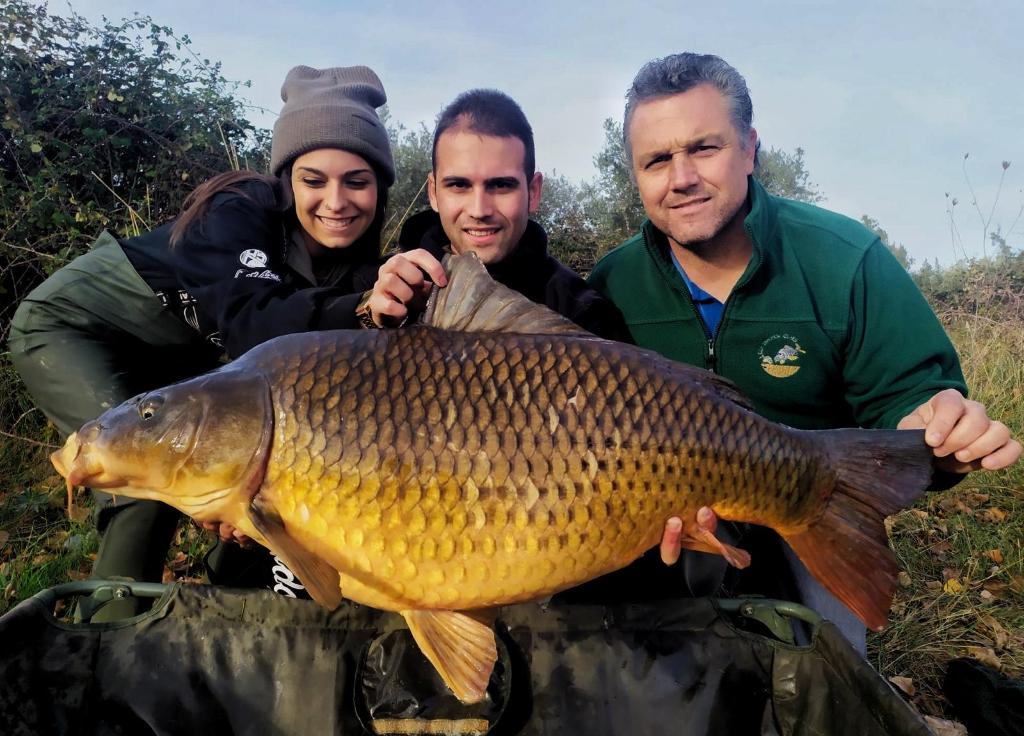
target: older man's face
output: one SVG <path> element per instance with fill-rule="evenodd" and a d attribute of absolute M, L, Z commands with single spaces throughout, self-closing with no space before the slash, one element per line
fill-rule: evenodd
<path fill-rule="evenodd" d="M 653 224 L 680 246 L 687 247 L 711 241 L 739 214 L 747 195 L 747 177 L 753 172 L 756 134 L 752 129 L 747 140 L 742 140 L 732 124 L 728 102 L 718 90 L 709 85 L 700 85 L 686 92 L 643 102 L 635 108 L 629 127 L 629 143 L 631 147 L 634 173 L 644 207 Z"/>

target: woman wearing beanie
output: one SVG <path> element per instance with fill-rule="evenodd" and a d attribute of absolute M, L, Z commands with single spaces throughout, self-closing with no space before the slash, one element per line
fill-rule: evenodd
<path fill-rule="evenodd" d="M 250 172 L 226 172 L 197 187 L 179 218 L 138 237 L 119 241 L 104 231 L 88 252 L 54 274 L 25 298 L 11 323 L 11 359 L 38 406 L 65 435 L 135 394 L 208 370 L 273 337 L 294 332 L 358 327 L 356 309 L 363 292 L 371 288 L 376 278 L 387 189 L 394 181 L 394 166 L 387 135 L 375 111 L 387 98 L 378 76 L 367 67 L 316 69 L 299 65 L 289 72 L 282 87 L 283 107 L 273 133 L 270 177 Z M 141 581 L 160 581 L 167 550 L 179 519 L 176 511 L 155 501 L 116 500 L 97 492 L 97 525 L 103 537 L 92 575 L 97 578 L 126 577 Z M 125 598 L 109 605 L 92 620 L 113 620 L 135 614 L 135 601 Z"/>

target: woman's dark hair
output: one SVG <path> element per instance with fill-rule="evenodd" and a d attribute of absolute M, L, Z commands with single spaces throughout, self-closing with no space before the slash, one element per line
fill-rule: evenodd
<path fill-rule="evenodd" d="M 192 227 L 202 227 L 202 222 L 214 197 L 221 193 L 232 193 L 251 199 L 267 209 L 282 213 L 289 229 L 301 226 L 294 209 L 294 197 L 291 185 L 291 165 L 283 170 L 278 178 L 250 171 L 232 171 L 219 174 L 204 182 L 193 191 L 184 202 L 182 213 L 174 223 L 171 230 L 170 242 L 172 249 L 181 242 Z M 382 185 L 383 178 L 373 166 L 378 183 L 375 215 L 367 231 L 354 243 L 343 251 L 354 262 L 366 262 L 374 260 L 380 256 L 382 247 L 382 236 L 388 200 L 388 188 Z M 247 182 L 263 182 L 273 197 L 262 201 L 253 196 L 253 188 L 243 187 Z"/>

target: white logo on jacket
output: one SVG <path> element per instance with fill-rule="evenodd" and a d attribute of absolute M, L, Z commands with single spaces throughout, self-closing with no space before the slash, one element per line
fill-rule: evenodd
<path fill-rule="evenodd" d="M 256 249 L 247 249 L 240 254 L 239 259 L 242 265 L 251 268 L 259 268 L 265 266 L 268 260 L 267 254 L 260 250 Z"/>

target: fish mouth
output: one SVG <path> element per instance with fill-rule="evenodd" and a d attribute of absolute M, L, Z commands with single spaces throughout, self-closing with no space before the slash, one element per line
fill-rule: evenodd
<path fill-rule="evenodd" d="M 69 436 L 62 448 L 50 454 L 51 463 L 60 475 L 64 477 L 70 487 L 78 486 L 100 489 L 120 488 L 139 480 L 135 476 L 112 467 L 102 459 L 108 453 L 102 442 L 104 427 L 97 422 L 91 422 Z M 174 420 L 154 444 L 163 444 L 171 449 L 176 461 L 167 476 L 166 483 L 153 483 L 154 478 L 147 478 L 148 484 L 154 491 L 170 486 L 194 450 L 199 432 L 191 424 L 186 416 L 182 415 Z"/>
<path fill-rule="evenodd" d="M 50 455 L 50 459 L 57 472 L 66 480 L 69 487 L 84 486 L 99 488 L 109 488 L 123 485 L 125 481 L 124 477 L 111 475 L 104 468 L 102 463 L 88 449 L 88 444 L 82 441 L 78 432 L 74 432 L 68 438 L 64 446 Z"/>

